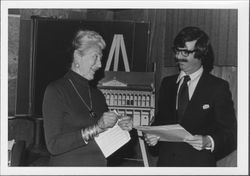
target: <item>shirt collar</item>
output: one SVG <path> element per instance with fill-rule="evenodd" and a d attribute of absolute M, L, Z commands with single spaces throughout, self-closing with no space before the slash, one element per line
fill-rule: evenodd
<path fill-rule="evenodd" d="M 190 80 L 193 80 L 200 76 L 203 72 L 204 68 L 203 70 L 203 66 L 201 66 L 197 71 L 189 75 L 190 76 Z M 184 71 L 181 71 L 177 79 L 176 83 L 178 83 L 183 77 L 187 75 Z"/>

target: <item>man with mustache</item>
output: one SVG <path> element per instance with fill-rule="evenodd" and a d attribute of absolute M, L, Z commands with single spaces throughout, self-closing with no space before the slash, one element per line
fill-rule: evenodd
<path fill-rule="evenodd" d="M 187 139 L 183 142 L 168 142 L 160 141 L 160 137 L 150 134 L 144 134 L 145 141 L 148 145 L 158 147 L 159 151 L 159 159 L 156 166 L 191 167 L 211 167 L 216 166 L 216 161 L 227 155 L 237 148 L 237 127 L 235 113 L 231 94 L 228 82 L 220 78 L 214 76 L 209 73 L 213 67 L 213 59 L 212 50 L 208 35 L 203 31 L 196 27 L 186 27 L 180 31 L 174 40 L 173 46 L 173 50 L 180 69 L 180 74 L 166 77 L 162 81 L 159 94 L 158 111 L 153 125 L 166 125 L 179 123 L 182 126 L 195 137 Z"/>

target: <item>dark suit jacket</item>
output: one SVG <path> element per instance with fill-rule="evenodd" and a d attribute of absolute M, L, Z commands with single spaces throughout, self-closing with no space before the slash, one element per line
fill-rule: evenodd
<path fill-rule="evenodd" d="M 160 125 L 181 123 L 180 124 L 193 135 L 209 135 L 213 138 L 215 145 L 214 151 L 206 150 L 198 151 L 188 144 L 183 142 L 160 142 L 157 144 L 159 148 L 159 157 L 158 166 L 215 166 L 217 160 L 225 156 L 236 149 L 237 144 L 236 139 L 237 128 L 234 108 L 231 93 L 229 89 L 229 84 L 224 80 L 207 73 L 203 72 L 191 99 L 184 114 L 183 120 L 178 120 L 176 113 L 176 97 L 178 86 L 176 82 L 178 75 L 167 77 L 164 78 L 161 85 L 160 90 L 158 106 L 158 112 L 155 121 L 152 125 Z"/>

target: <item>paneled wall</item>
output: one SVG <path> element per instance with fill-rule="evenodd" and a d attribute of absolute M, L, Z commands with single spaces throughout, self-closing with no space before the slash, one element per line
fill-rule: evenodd
<path fill-rule="evenodd" d="M 92 20 L 113 20 L 113 12 L 111 11 L 103 10 L 101 9 L 97 10 L 93 9 L 89 10 L 85 9 L 9 9 L 9 14 L 17 14 L 21 16 L 21 19 L 31 19 L 29 18 L 33 15 L 43 17 L 51 17 L 61 19 L 76 19 L 87 20 L 85 19 Z"/>
<path fill-rule="evenodd" d="M 18 58 L 19 44 L 19 40 L 20 20 L 20 16 L 12 15 L 8 17 L 8 24 L 9 29 L 8 38 L 8 82 L 8 111 L 9 115 L 14 115 L 15 110 L 16 94 L 17 80 Z"/>

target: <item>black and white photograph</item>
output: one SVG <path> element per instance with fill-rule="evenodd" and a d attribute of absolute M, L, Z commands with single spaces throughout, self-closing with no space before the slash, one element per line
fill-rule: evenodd
<path fill-rule="evenodd" d="M 151 175 L 249 175 L 249 33 L 249 1 L 148 1 L 134 1 L 3 1 L 1 7 L 1 160 L 1 175 Z"/>

